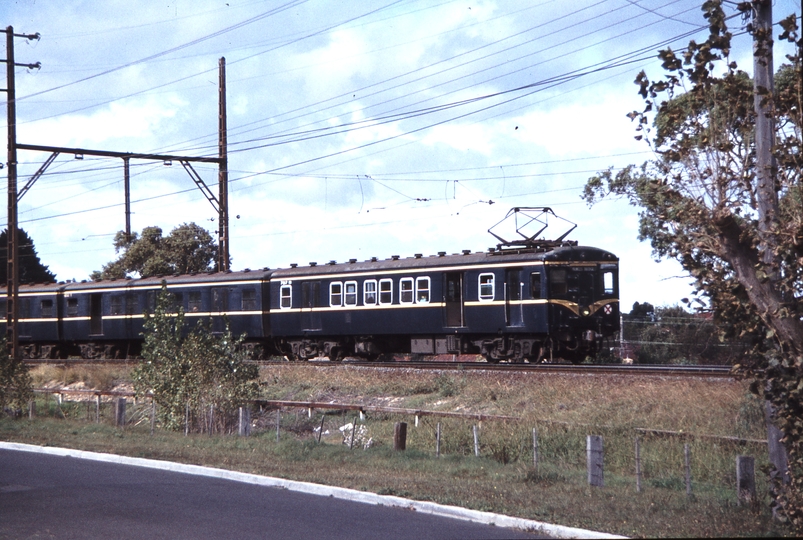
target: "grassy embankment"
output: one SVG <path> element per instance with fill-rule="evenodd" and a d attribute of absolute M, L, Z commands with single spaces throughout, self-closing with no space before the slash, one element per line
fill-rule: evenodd
<path fill-rule="evenodd" d="M 472 420 L 423 417 L 417 428 L 412 417 L 370 413 L 364 422 L 375 444 L 368 450 L 344 447 L 338 427 L 352 420 L 354 413 L 327 412 L 324 430 L 330 431 L 318 445 L 314 431 L 321 423 L 321 411 L 309 419 L 306 410 L 284 410 L 281 441 L 276 443 L 274 412 L 256 416 L 253 437 L 190 435 L 160 431 L 150 437 L 146 410 L 130 407 L 129 415 L 140 423 L 122 430 L 110 426 L 110 408 L 99 425 L 94 423 L 94 405 L 39 400 L 36 420 L 0 420 L 0 439 L 194 463 L 432 501 L 631 536 L 747 536 L 784 534 L 772 521 L 766 508 L 767 486 L 760 469 L 767 461 L 765 445 L 751 443 L 741 445 L 716 439 L 642 436 L 643 492 L 636 493 L 634 470 L 634 427 L 760 439 L 764 437 L 760 404 L 748 393 L 746 382 L 664 378 L 462 372 L 436 373 L 405 370 L 337 369 L 324 366 L 287 365 L 262 368 L 264 398 L 345 402 L 372 405 L 517 416 L 518 421 L 485 421 L 480 425 L 481 458 L 473 457 Z M 127 376 L 123 368 L 74 368 L 62 370 L 50 367 L 34 370 L 36 385 L 84 382 L 90 387 L 109 389 Z M 738 506 L 735 494 L 735 457 L 740 454 L 756 456 L 760 501 L 752 506 Z M 591 488 L 586 484 L 585 446 L 588 433 L 605 437 L 605 488 Z M 408 421 L 407 452 L 393 452 L 393 428 L 396 421 Z M 691 444 L 693 497 L 686 497 L 683 464 L 683 442 Z M 537 472 L 532 466 L 532 427 L 539 429 L 540 463 Z M 435 458 L 435 423 L 442 423 L 441 458 Z"/>

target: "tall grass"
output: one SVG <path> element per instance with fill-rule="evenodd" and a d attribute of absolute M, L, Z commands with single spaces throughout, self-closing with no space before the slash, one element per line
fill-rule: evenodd
<path fill-rule="evenodd" d="M 745 454 L 756 456 L 758 472 L 767 461 L 765 446 L 710 438 L 649 435 L 635 431 L 637 427 L 697 434 L 763 438 L 761 407 L 742 381 L 701 379 L 525 374 L 505 372 L 432 372 L 409 370 L 380 370 L 287 364 L 261 368 L 263 398 L 308 401 L 329 401 L 441 411 L 513 416 L 518 420 L 476 422 L 470 419 L 421 416 L 417 427 L 412 416 L 371 412 L 362 421 L 354 411 L 315 411 L 310 419 L 305 408 L 281 411 L 280 441 L 276 443 L 276 410 L 253 411 L 253 438 L 174 434 L 159 430 L 149 437 L 150 404 L 129 405 L 129 426 L 124 431 L 113 428 L 110 405 L 103 404 L 101 424 L 94 424 L 94 404 L 61 404 L 38 397 L 39 417 L 35 422 L 0 420 L 0 438 L 68 446 L 197 463 L 440 502 L 634 536 L 713 536 L 782 534 L 764 506 L 739 506 L 735 494 L 735 456 Z M 605 452 L 605 488 L 591 489 L 586 482 L 586 435 L 603 435 Z M 338 428 L 355 420 L 366 428 L 373 445 L 365 451 L 361 443 L 349 450 Z M 393 452 L 394 423 L 408 422 L 407 451 Z M 634 436 L 641 437 L 642 494 L 635 491 Z M 693 498 L 686 498 L 683 444 L 690 443 Z M 533 467 L 532 430 L 537 428 L 539 448 L 538 470 Z M 766 502 L 767 484 L 760 472 L 757 479 L 761 502 Z M 473 425 L 479 429 L 480 458 L 474 456 Z M 435 457 L 436 424 L 441 423 L 440 459 Z M 317 441 L 321 419 L 325 434 Z"/>

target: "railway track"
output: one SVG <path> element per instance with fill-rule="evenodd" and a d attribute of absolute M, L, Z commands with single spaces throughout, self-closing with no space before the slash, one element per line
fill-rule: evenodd
<path fill-rule="evenodd" d="M 594 375 L 599 374 L 629 376 L 669 376 L 717 378 L 735 378 L 729 366 L 684 366 L 650 365 L 596 364 L 591 365 L 555 364 L 494 364 L 482 362 L 406 361 L 385 362 L 371 361 L 355 361 L 331 362 L 323 359 L 322 361 L 294 362 L 293 365 L 320 366 L 346 366 L 368 368 L 436 370 L 449 371 L 490 371 L 531 372 Z M 27 360 L 28 365 L 73 365 L 136 364 L 138 359 L 92 360 L 72 358 L 53 360 Z M 288 365 L 288 361 L 259 361 L 260 365 L 270 366 L 279 365 Z"/>
<path fill-rule="evenodd" d="M 521 372 L 592 374 L 614 374 L 628 376 L 640 375 L 659 376 L 689 376 L 719 378 L 730 378 L 735 377 L 729 366 L 686 366 L 599 364 L 591 365 L 555 364 L 491 364 L 483 362 L 415 362 L 400 361 L 394 362 L 346 362 L 342 365 L 376 368 L 401 369 L 446 370 L 512 371 Z M 311 362 L 310 365 L 331 365 L 331 362 Z"/>

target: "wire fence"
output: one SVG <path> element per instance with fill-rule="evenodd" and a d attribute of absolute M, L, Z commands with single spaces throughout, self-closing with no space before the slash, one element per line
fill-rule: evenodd
<path fill-rule="evenodd" d="M 766 440 L 725 435 L 697 434 L 637 427 L 607 426 L 508 416 L 367 406 L 360 404 L 257 400 L 244 406 L 236 413 L 216 411 L 210 405 L 187 411 L 184 433 L 229 436 L 240 434 L 279 440 L 284 438 L 313 440 L 322 444 L 344 444 L 353 449 L 368 449 L 374 446 L 398 444 L 398 423 L 413 424 L 406 432 L 404 448 L 435 456 L 470 456 L 529 467 L 528 474 L 533 480 L 582 484 L 599 480 L 600 485 L 630 487 L 637 491 L 656 489 L 685 491 L 690 499 L 703 494 L 735 504 L 770 492 L 770 486 L 765 476 L 750 479 L 752 490 L 738 488 L 747 481 L 740 477 L 738 464 L 749 457 L 760 470 L 769 464 Z M 43 416 L 117 425 L 121 429 L 163 429 L 158 421 L 157 406 L 149 396 L 139 400 L 132 392 L 106 392 L 89 390 L 35 389 L 36 398 L 29 407 L 29 417 Z M 598 440 L 599 450 L 591 451 L 592 437 Z"/>

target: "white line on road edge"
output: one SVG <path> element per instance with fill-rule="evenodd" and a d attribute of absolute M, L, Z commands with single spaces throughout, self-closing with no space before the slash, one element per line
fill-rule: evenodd
<path fill-rule="evenodd" d="M 45 447 L 20 443 L 0 442 L 0 449 L 30 452 L 148 468 L 216 478 L 263 486 L 283 488 L 298 492 L 322 496 L 330 496 L 345 500 L 369 504 L 403 508 L 427 514 L 507 528 L 522 530 L 546 535 L 556 538 L 597 539 L 617 539 L 626 537 L 576 528 L 550 524 L 547 523 L 423 501 L 417 501 L 394 496 L 382 495 L 350 489 L 269 477 L 221 469 L 165 461 L 131 457 L 54 447 Z"/>

